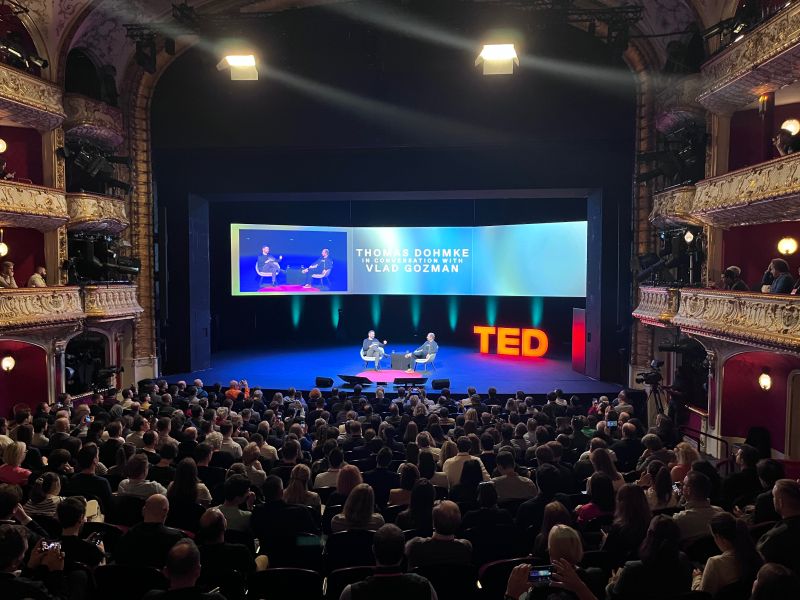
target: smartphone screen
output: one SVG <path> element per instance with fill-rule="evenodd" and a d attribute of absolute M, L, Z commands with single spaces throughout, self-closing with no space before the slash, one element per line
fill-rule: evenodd
<path fill-rule="evenodd" d="M 544 587 L 550 584 L 553 567 L 552 565 L 545 565 L 543 566 L 534 566 L 530 569 L 528 581 L 534 586 Z"/>
<path fill-rule="evenodd" d="M 612 428 L 616 428 L 618 425 L 618 421 L 607 421 L 607 427 Z"/>
<path fill-rule="evenodd" d="M 41 544 L 42 550 L 47 551 L 52 550 L 61 551 L 61 541 L 52 541 L 42 540 Z"/>

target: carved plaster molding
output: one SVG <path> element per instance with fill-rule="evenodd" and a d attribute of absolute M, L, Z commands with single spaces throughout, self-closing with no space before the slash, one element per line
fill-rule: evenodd
<path fill-rule="evenodd" d="M 75 287 L 53 287 L 51 288 L 33 288 L 5 289 L 0 292 L 0 330 L 4 333 L 11 331 L 47 327 L 73 322 L 80 322 L 84 317 L 79 288 Z"/>
<path fill-rule="evenodd" d="M 134 318 L 144 311 L 137 301 L 137 285 L 109 285 L 107 286 L 88 286 L 84 288 L 84 305 L 87 318 L 96 319 L 107 319 Z"/>
<path fill-rule="evenodd" d="M 17 125 L 32 127 L 42 131 L 48 131 L 56 128 L 62 123 L 65 117 L 63 106 L 63 92 L 59 87 L 49 82 L 0 63 L 0 119 L 11 122 Z"/>
<path fill-rule="evenodd" d="M 67 226 L 70 231 L 84 231 L 118 233 L 128 227 L 129 223 L 125 208 L 124 200 L 112 197 L 85 193 L 68 193 L 67 198 L 67 205 L 69 217 L 69 221 Z"/>
<path fill-rule="evenodd" d="M 633 312 L 633 316 L 647 324 L 662 327 L 670 326 L 673 319 L 678 311 L 680 289 L 643 286 L 639 286 L 639 293 L 640 298 L 638 306 Z"/>
<path fill-rule="evenodd" d="M 117 148 L 124 140 L 123 115 L 120 109 L 90 98 L 76 94 L 66 94 L 64 98 L 64 106 L 67 116 L 63 126 L 68 137 L 78 139 L 85 139 L 109 149 Z"/>
<path fill-rule="evenodd" d="M 655 194 L 653 198 L 653 209 L 650 214 L 649 220 L 655 227 L 664 228 L 686 225 L 699 225 L 700 221 L 691 214 L 695 198 L 695 186 L 690 185 L 672 188 Z"/>
<path fill-rule="evenodd" d="M 798 79 L 797 62 L 800 57 L 800 4 L 781 10 L 772 18 L 747 33 L 741 41 L 734 43 L 707 62 L 702 68 L 705 82 L 697 100 L 711 111 L 717 113 L 729 113 L 752 102 L 761 94 L 775 90 L 792 83 Z"/>
<path fill-rule="evenodd" d="M 694 290 L 682 289 L 680 295 L 680 303 L 677 315 L 671 321 L 685 332 L 697 334 L 742 344 L 753 345 L 766 348 L 800 352 L 800 298 L 782 295 L 772 295 L 710 290 Z"/>
<path fill-rule="evenodd" d="M 63 191 L 55 189 L 21 183 L 16 181 L 0 180 L 0 226 L 27 227 L 45 231 L 53 230 L 66 223 L 68 217 L 66 197 Z"/>

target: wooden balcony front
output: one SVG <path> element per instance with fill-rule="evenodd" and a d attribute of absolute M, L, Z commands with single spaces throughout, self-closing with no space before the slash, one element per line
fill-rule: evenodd
<path fill-rule="evenodd" d="M 9 66 L 0 63 L 0 121 L 18 126 L 31 127 L 41 131 L 49 131 L 59 126 L 66 117 L 63 106 L 63 92 L 59 86 Z"/>
<path fill-rule="evenodd" d="M 57 189 L 23 183 L 12 180 L 0 180 L 0 226 L 7 227 L 25 227 L 37 229 L 41 231 L 49 231 L 57 228 L 65 224 L 69 218 L 65 193 Z"/>
<path fill-rule="evenodd" d="M 735 42 L 705 63 L 701 69 L 705 81 L 697 100 L 711 111 L 717 113 L 730 113 L 753 102 L 762 94 L 775 91 L 798 80 L 800 73 L 796 67 L 800 58 L 800 5 L 794 4 L 777 13 L 771 18 L 748 32 L 742 40 Z"/>
<path fill-rule="evenodd" d="M 66 196 L 69 219 L 67 226 L 70 231 L 81 231 L 116 234 L 128 227 L 129 221 L 126 212 L 125 201 L 119 198 L 87 193 L 68 193 Z"/>

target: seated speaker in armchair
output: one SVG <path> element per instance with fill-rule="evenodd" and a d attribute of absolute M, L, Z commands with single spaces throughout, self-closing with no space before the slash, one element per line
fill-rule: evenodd
<path fill-rule="evenodd" d="M 386 340 L 381 341 L 375 337 L 375 330 L 370 330 L 367 337 L 363 340 L 361 352 L 362 360 L 366 362 L 373 362 L 375 370 L 380 370 L 380 362 L 383 358 L 385 354 L 384 346 L 388 343 Z"/>
<path fill-rule="evenodd" d="M 405 372 L 414 373 L 414 366 L 417 361 L 426 364 L 433 361 L 438 351 L 438 345 L 435 341 L 435 333 L 428 333 L 426 337 L 426 341 L 419 347 L 412 352 L 405 354 L 408 366 Z"/>
<path fill-rule="evenodd" d="M 329 279 L 327 279 L 332 269 L 333 261 L 330 257 L 330 251 L 325 247 L 321 252 L 321 256 L 311 265 L 307 268 L 303 269 L 301 273 L 306 274 L 306 279 L 305 288 L 312 288 L 312 281 L 321 285 L 327 280 L 329 285 Z"/>
<path fill-rule="evenodd" d="M 277 276 L 281 271 L 280 264 L 279 262 L 282 258 L 282 256 L 276 257 L 270 254 L 270 247 L 267 245 L 263 246 L 261 255 L 258 257 L 256 265 L 256 271 L 261 278 L 270 277 L 273 285 L 275 285 Z"/>

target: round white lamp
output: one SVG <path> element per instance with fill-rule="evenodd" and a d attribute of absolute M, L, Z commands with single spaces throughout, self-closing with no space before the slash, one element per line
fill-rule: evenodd
<path fill-rule="evenodd" d="M 783 237 L 778 243 L 777 248 L 780 254 L 788 256 L 793 254 L 797 252 L 798 248 L 798 242 L 795 238 L 791 237 Z"/>
<path fill-rule="evenodd" d="M 766 372 L 762 372 L 758 378 L 758 383 L 762 390 L 767 391 L 771 389 L 772 384 L 772 380 L 770 375 Z"/>
<path fill-rule="evenodd" d="M 14 369 L 16 362 L 12 356 L 8 355 L 0 359 L 0 368 L 5 372 L 9 372 Z"/>

